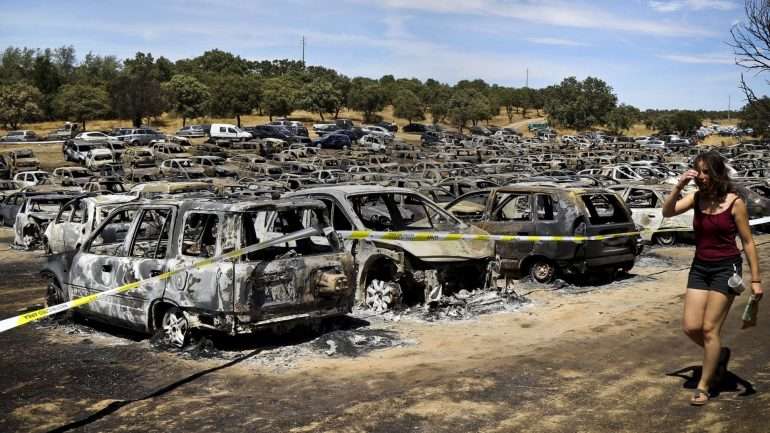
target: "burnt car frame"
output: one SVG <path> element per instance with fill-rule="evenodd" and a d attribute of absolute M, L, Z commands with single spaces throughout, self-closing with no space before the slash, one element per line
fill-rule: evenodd
<path fill-rule="evenodd" d="M 464 220 L 492 234 L 531 236 L 585 236 L 618 234 L 637 231 L 630 212 L 625 204 L 617 194 L 601 188 L 575 188 L 550 185 L 523 185 L 477 191 L 466 194 L 445 206 L 447 210 Z M 602 240 L 591 240 L 582 242 L 550 241 L 533 241 L 495 242 L 495 253 L 500 259 L 500 273 L 515 276 L 527 274 L 536 282 L 550 282 L 561 272 L 584 275 L 591 270 L 611 271 L 611 276 L 619 269 L 628 272 L 634 265 L 636 256 L 640 251 L 640 239 L 638 234 Z"/>
<path fill-rule="evenodd" d="M 139 281 L 247 246 L 273 240 L 271 246 L 245 255 L 180 272 L 165 280 L 154 280 L 126 293 L 103 297 L 78 309 L 75 313 L 149 333 L 163 330 L 174 345 L 183 345 L 191 329 L 209 329 L 234 335 L 270 325 L 347 314 L 352 308 L 353 292 L 347 283 L 351 265 L 334 231 L 329 228 L 324 203 L 310 200 L 243 201 L 232 202 L 199 198 L 132 203 L 115 208 L 77 252 L 50 256 L 42 274 L 49 279 L 48 302 L 55 303 L 105 291 L 133 281 Z M 308 233 L 291 241 L 286 234 Z"/>
<path fill-rule="evenodd" d="M 345 248 L 352 253 L 355 264 L 356 301 L 376 310 L 385 310 L 396 306 L 402 301 L 407 304 L 430 303 L 459 289 L 483 288 L 487 280 L 487 272 L 493 253 L 492 243 L 485 241 L 411 241 L 363 239 L 345 241 Z M 417 231 L 444 231 L 469 234 L 487 234 L 477 228 L 466 225 L 421 194 L 409 189 L 368 185 L 348 185 L 314 188 L 288 193 L 285 197 L 306 197 L 320 200 L 326 204 L 334 230 Z"/>

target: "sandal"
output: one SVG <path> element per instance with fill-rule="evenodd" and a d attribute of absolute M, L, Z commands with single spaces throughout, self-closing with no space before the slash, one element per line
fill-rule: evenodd
<path fill-rule="evenodd" d="M 689 403 L 694 406 L 702 406 L 706 404 L 709 400 L 709 394 L 707 390 L 703 390 L 698 388 L 691 398 Z"/>

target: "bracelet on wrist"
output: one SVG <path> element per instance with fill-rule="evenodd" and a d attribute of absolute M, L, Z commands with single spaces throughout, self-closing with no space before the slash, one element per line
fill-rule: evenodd
<path fill-rule="evenodd" d="M 759 280 L 753 280 L 750 282 L 755 283 L 760 283 L 763 281 Z"/>

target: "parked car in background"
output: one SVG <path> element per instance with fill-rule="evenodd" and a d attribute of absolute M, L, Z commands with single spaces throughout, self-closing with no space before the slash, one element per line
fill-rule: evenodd
<path fill-rule="evenodd" d="M 159 142 L 152 145 L 152 153 L 156 161 L 162 161 L 167 159 L 176 158 L 189 158 L 191 155 L 185 151 L 183 147 L 178 144 L 174 143 L 164 142 Z"/>
<path fill-rule="evenodd" d="M 192 138 L 198 138 L 206 136 L 206 131 L 202 125 L 186 125 L 176 131 L 175 135 Z"/>
<path fill-rule="evenodd" d="M 64 186 L 82 186 L 89 182 L 90 179 L 93 175 L 87 169 L 80 167 L 60 167 L 53 170 L 50 180 L 54 184 Z"/>
<path fill-rule="evenodd" d="M 86 140 L 77 139 L 69 142 L 65 142 L 63 152 L 65 161 L 71 161 L 84 164 L 88 153 L 92 150 L 101 147 L 101 142 L 94 142 Z"/>
<path fill-rule="evenodd" d="M 165 135 L 152 129 L 146 128 L 134 128 L 132 129 L 125 129 L 120 131 L 119 135 L 113 137 L 126 143 L 131 146 L 148 146 L 154 141 L 158 141 L 165 140 Z"/>
<path fill-rule="evenodd" d="M 7 152 L 2 156 L 9 170 L 9 175 L 13 175 L 21 171 L 38 170 L 40 167 L 40 162 L 31 149 L 16 149 Z"/>
<path fill-rule="evenodd" d="M 72 139 L 76 141 L 93 142 L 101 142 L 116 138 L 99 131 L 86 131 L 76 134 Z"/>
<path fill-rule="evenodd" d="M 406 133 L 411 133 L 420 134 L 426 132 L 428 129 L 426 125 L 425 124 L 417 123 L 409 123 L 402 128 L 402 131 Z"/>
<path fill-rule="evenodd" d="M 47 139 L 50 140 L 67 140 L 73 138 L 81 129 L 79 123 L 65 122 L 63 126 L 48 134 Z"/>
<path fill-rule="evenodd" d="M 15 131 L 8 131 L 6 135 L 0 139 L 0 141 L 5 142 L 22 142 L 39 141 L 39 138 L 35 132 L 31 130 L 17 130 Z"/>
<path fill-rule="evenodd" d="M 313 141 L 313 145 L 323 149 L 342 149 L 346 147 L 350 147 L 352 143 L 350 139 L 347 135 L 334 133 L 322 137 Z"/>
<path fill-rule="evenodd" d="M 90 151 L 86 154 L 85 165 L 88 169 L 96 171 L 100 166 L 115 162 L 113 154 L 111 150 L 103 148 L 95 148 Z"/>
<path fill-rule="evenodd" d="M 37 170 L 31 170 L 17 173 L 13 179 L 19 188 L 24 188 L 44 184 L 48 182 L 50 176 L 48 172 Z"/>
<path fill-rule="evenodd" d="M 155 158 L 152 149 L 145 147 L 132 147 L 127 149 L 123 155 L 122 162 L 125 167 L 130 168 L 138 168 L 155 167 Z"/>
<path fill-rule="evenodd" d="M 368 134 L 378 135 L 390 139 L 392 139 L 394 136 L 393 132 L 381 126 L 375 125 L 365 125 L 360 128 Z"/>
<path fill-rule="evenodd" d="M 212 124 L 209 135 L 212 139 L 226 139 L 240 141 L 247 140 L 253 138 L 251 133 L 241 129 L 234 125 L 230 124 Z"/>

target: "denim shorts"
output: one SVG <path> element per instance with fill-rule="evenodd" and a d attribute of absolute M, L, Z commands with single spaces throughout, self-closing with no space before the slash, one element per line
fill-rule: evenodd
<path fill-rule="evenodd" d="M 728 279 L 737 271 L 739 275 L 742 275 L 742 259 L 740 255 L 735 257 L 717 261 L 705 261 L 694 259 L 689 273 L 687 287 L 693 289 L 712 290 L 720 292 L 726 295 L 740 295 L 728 286 Z"/>

